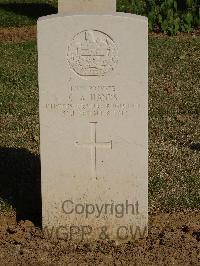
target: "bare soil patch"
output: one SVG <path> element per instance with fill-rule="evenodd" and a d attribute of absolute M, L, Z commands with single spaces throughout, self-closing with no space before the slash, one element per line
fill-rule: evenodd
<path fill-rule="evenodd" d="M 22 27 L 5 27 L 0 27 L 0 42 L 20 42 L 34 40 L 36 39 L 36 26 L 26 26 Z"/>
<path fill-rule="evenodd" d="M 134 243 L 129 243 L 117 246 L 112 242 L 81 243 L 77 244 L 62 240 L 58 241 L 46 240 L 41 230 L 37 228 L 29 221 L 22 221 L 17 224 L 15 220 L 15 213 L 0 213 L 0 265 L 91 265 L 180 265 L 200 265 L 200 212 L 181 212 L 169 214 L 158 214 L 150 217 L 149 232 L 149 237 Z"/>

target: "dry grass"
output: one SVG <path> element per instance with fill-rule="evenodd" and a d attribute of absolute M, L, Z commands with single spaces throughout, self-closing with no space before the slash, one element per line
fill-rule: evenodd
<path fill-rule="evenodd" d="M 200 58 L 199 54 L 200 42 L 200 38 L 169 38 L 150 38 L 150 64 L 149 83 L 150 87 L 149 110 L 149 124 L 150 128 L 149 141 L 150 158 L 149 162 L 150 172 L 149 171 L 150 179 L 150 210 L 170 210 L 180 208 L 200 208 L 200 173 L 199 162 L 200 125 L 199 121 L 200 115 L 200 77 L 199 72 Z"/>

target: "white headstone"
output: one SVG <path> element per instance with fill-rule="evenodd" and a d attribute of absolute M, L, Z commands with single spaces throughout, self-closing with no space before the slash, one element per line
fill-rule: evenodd
<path fill-rule="evenodd" d="M 54 15 L 40 18 L 38 22 L 39 85 L 40 93 L 41 162 L 42 174 L 43 227 L 58 237 L 74 240 L 91 239 L 96 240 L 107 239 L 119 241 L 133 240 L 147 235 L 148 209 L 148 88 L 148 71 L 147 18 L 130 14 L 114 13 L 116 14 L 64 15 Z"/>
<path fill-rule="evenodd" d="M 62 14 L 67 13 L 74 13 L 87 12 L 85 13 L 94 12 L 115 12 L 116 10 L 116 0 L 58 0 L 58 13 Z"/>

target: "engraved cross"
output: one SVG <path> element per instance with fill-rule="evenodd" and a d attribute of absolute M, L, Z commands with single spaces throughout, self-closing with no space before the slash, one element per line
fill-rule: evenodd
<path fill-rule="evenodd" d="M 79 143 L 79 141 L 76 141 L 75 144 L 76 146 L 85 148 L 89 148 L 91 149 L 91 153 L 92 169 L 92 175 L 95 179 L 97 176 L 97 148 L 103 148 L 112 150 L 112 140 L 108 142 L 97 142 L 97 122 L 90 122 L 91 130 L 91 141 L 86 143 Z"/>

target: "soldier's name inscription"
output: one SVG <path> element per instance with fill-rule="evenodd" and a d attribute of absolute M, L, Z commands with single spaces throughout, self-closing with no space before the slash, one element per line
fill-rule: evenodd
<path fill-rule="evenodd" d="M 59 113 L 63 115 L 67 118 L 80 117 L 127 117 L 137 110 L 141 108 L 141 103 L 133 102 L 132 98 L 130 102 L 125 102 L 121 99 L 120 90 L 119 91 L 115 85 L 97 86 L 93 85 L 87 86 L 76 86 L 71 86 L 62 102 L 52 103 L 46 103 L 44 108 L 50 111 L 54 111 Z"/>

